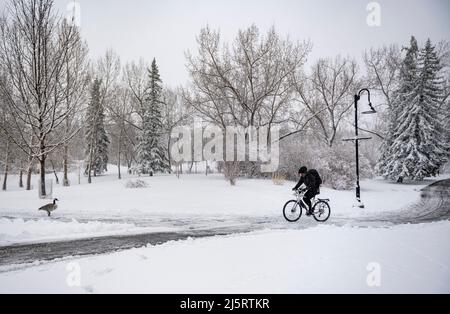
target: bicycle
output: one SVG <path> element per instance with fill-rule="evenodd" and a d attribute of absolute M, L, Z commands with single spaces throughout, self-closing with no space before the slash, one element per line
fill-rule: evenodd
<path fill-rule="evenodd" d="M 302 215 L 303 209 L 308 210 L 308 206 L 304 203 L 303 198 L 307 190 L 301 190 L 295 192 L 296 199 L 288 201 L 283 208 L 283 214 L 285 219 L 289 222 L 296 222 L 300 219 Z M 314 197 L 311 201 L 312 201 L 312 215 L 317 222 L 326 222 L 329 218 L 331 214 L 331 209 L 329 204 L 330 200 L 328 199 L 322 199 Z"/>

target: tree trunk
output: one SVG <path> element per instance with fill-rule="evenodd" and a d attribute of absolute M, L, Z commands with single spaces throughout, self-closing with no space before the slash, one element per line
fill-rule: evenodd
<path fill-rule="evenodd" d="M 92 157 L 93 153 L 92 150 L 93 152 L 92 145 L 90 151 L 89 155 L 88 168 L 87 167 L 88 171 L 88 184 L 91 184 L 92 182 Z"/>
<path fill-rule="evenodd" d="M 40 169 L 40 196 L 42 197 L 46 197 L 47 195 L 46 190 L 45 179 L 45 157 L 43 156 L 39 159 Z"/>
<path fill-rule="evenodd" d="M 132 161 L 130 157 L 129 159 L 127 154 L 126 156 L 126 160 L 127 164 L 128 174 L 132 175 L 130 174 L 132 174 L 132 168 L 131 170 L 132 165 Z"/>
<path fill-rule="evenodd" d="M 23 182 L 23 169 L 20 169 L 19 178 L 19 188 L 23 188 L 24 187 Z"/>
<path fill-rule="evenodd" d="M 50 160 L 52 167 L 53 172 L 55 177 L 56 183 L 57 184 L 59 185 L 59 180 L 56 170 L 54 166 L 54 164 L 53 160 Z"/>
<path fill-rule="evenodd" d="M 31 180 L 32 174 L 33 160 L 30 156 L 30 160 L 27 171 L 26 185 L 26 189 L 27 191 L 31 190 Z"/>
<path fill-rule="evenodd" d="M 121 172 L 121 165 L 120 158 L 120 154 L 119 152 L 118 161 L 118 166 L 117 164 L 118 168 L 118 179 L 120 180 L 122 179 Z"/>
<path fill-rule="evenodd" d="M 167 151 L 168 153 L 168 161 L 169 169 L 172 169 L 171 156 L 170 148 L 171 144 L 171 139 L 170 134 L 169 132 L 168 145 Z"/>
<path fill-rule="evenodd" d="M 68 147 L 67 143 L 64 147 L 64 152 L 63 169 L 63 186 L 66 187 L 70 186 L 69 180 L 68 177 Z"/>
<path fill-rule="evenodd" d="M 34 159 L 32 156 L 32 151 L 30 148 L 30 153 L 27 171 L 26 188 L 27 191 L 31 190 L 31 180 L 33 167 Z M 33 136 L 31 136 L 30 143 L 30 147 L 34 146 L 33 145 Z"/>
<path fill-rule="evenodd" d="M 122 140 L 122 136 L 123 131 L 122 127 L 119 134 L 118 145 L 118 179 L 120 180 L 122 179 L 121 170 L 121 156 Z"/>
<path fill-rule="evenodd" d="M 79 162 L 78 165 L 78 183 L 80 186 L 81 182 L 81 173 L 82 163 Z"/>
<path fill-rule="evenodd" d="M 66 187 L 70 186 L 70 183 L 68 177 L 68 173 L 69 151 L 68 144 L 67 142 L 64 146 L 63 167 L 63 186 Z M 70 80 L 69 59 L 67 59 L 66 62 L 66 78 L 67 86 L 70 86 Z M 66 108 L 69 113 L 70 110 L 70 95 L 68 87 L 66 90 Z M 67 114 L 65 120 L 66 130 L 70 130 L 70 114 Z"/>
<path fill-rule="evenodd" d="M 7 180 L 9 168 L 9 141 L 8 141 L 6 146 L 6 150 L 4 168 L 4 177 L 3 181 L 2 190 L 5 191 L 7 190 Z"/>

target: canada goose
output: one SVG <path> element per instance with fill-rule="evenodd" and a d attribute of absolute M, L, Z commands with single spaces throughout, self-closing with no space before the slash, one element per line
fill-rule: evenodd
<path fill-rule="evenodd" d="M 57 209 L 58 205 L 55 203 L 60 200 L 55 198 L 53 201 L 54 202 L 43 206 L 38 209 L 40 211 L 46 211 L 49 217 L 51 216 L 51 212 L 55 211 Z"/>

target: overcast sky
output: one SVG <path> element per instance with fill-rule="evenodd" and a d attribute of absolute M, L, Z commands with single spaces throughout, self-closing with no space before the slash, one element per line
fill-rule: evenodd
<path fill-rule="evenodd" d="M 314 46 L 310 61 L 323 56 L 333 56 L 339 53 L 360 58 L 363 49 L 391 43 L 407 44 L 410 36 L 414 33 L 421 42 L 428 37 L 435 41 L 443 39 L 450 40 L 450 24 L 449 20 L 450 0 L 381 0 L 377 2 L 381 5 L 381 27 L 369 27 L 366 22 L 367 14 L 366 7 L 371 1 L 361 0 L 173 0 L 79 0 L 81 11 L 81 24 L 83 36 L 88 42 L 92 58 L 101 55 L 109 48 L 113 48 L 120 56 L 123 62 L 143 58 L 149 60 L 156 56 L 164 82 L 172 86 L 184 83 L 187 78 L 184 53 L 187 49 L 196 50 L 195 37 L 201 28 L 207 24 L 214 28 L 220 28 L 223 40 L 231 40 L 240 28 L 244 28 L 254 23 L 263 31 L 273 24 L 280 33 L 287 34 L 294 40 L 311 39 Z M 59 11 L 64 14 L 69 0 L 54 0 Z"/>

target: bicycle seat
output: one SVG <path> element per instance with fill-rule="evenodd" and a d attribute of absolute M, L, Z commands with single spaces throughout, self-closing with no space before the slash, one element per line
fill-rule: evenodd
<path fill-rule="evenodd" d="M 329 202 L 331 200 L 329 199 L 320 199 L 319 197 L 319 201 Z"/>

